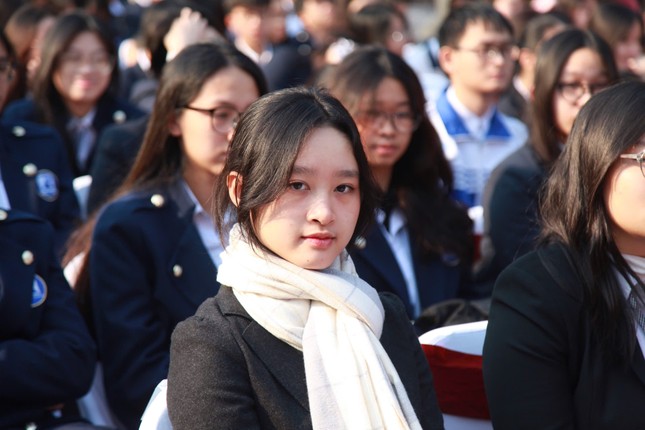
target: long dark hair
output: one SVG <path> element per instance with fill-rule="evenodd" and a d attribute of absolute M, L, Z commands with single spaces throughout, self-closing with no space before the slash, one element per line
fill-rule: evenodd
<path fill-rule="evenodd" d="M 267 92 L 267 85 L 261 69 L 250 59 L 229 44 L 223 43 L 202 43 L 189 46 L 179 53 L 175 61 L 171 61 L 164 67 L 154 106 L 139 153 L 122 187 L 121 192 L 136 188 L 146 187 L 172 180 L 180 169 L 182 161 L 179 138 L 170 134 L 168 122 L 180 107 L 188 105 L 198 94 L 205 82 L 217 72 L 227 67 L 236 67 L 247 73 L 253 80 L 260 96 Z"/>
<path fill-rule="evenodd" d="M 200 43 L 187 47 L 165 66 L 160 81 L 152 113 L 148 123 L 142 146 L 133 166 L 124 182 L 110 199 L 112 201 L 133 190 L 150 188 L 167 184 L 174 180 L 181 167 L 183 158 L 181 152 L 179 138 L 169 133 L 168 122 L 180 107 L 186 105 L 196 97 L 207 80 L 219 71 L 231 66 L 237 67 L 253 78 L 260 96 L 267 92 L 267 85 L 261 70 L 254 62 L 230 45 L 223 43 Z M 79 306 L 87 318 L 90 309 L 89 296 L 89 255 L 94 228 L 100 211 L 96 211 L 71 237 L 62 264 L 67 264 L 79 254 L 85 254 L 75 286 Z"/>
<path fill-rule="evenodd" d="M 542 243 L 562 243 L 566 248 L 583 281 L 584 308 L 588 312 L 595 338 L 610 359 L 619 358 L 626 362 L 631 358 L 635 345 L 634 319 L 614 272 L 615 268 L 624 276 L 631 275 L 638 280 L 623 258 L 613 239 L 610 217 L 604 201 L 604 190 L 606 186 L 608 173 L 621 154 L 626 152 L 645 136 L 645 82 L 628 82 L 611 87 L 593 96 L 579 112 L 564 150 L 554 165 L 553 171 L 547 183 L 541 209 L 543 226 Z M 643 284 L 637 280 L 640 294 L 645 292 Z"/>
<path fill-rule="evenodd" d="M 308 137 L 314 130 L 327 126 L 336 129 L 348 139 L 358 165 L 361 208 L 352 239 L 362 233 L 373 220 L 376 203 L 376 188 L 363 150 L 359 133 L 351 116 L 339 101 L 323 90 L 300 87 L 273 92 L 253 103 L 241 118 L 230 147 L 223 173 L 219 176 L 216 188 L 216 224 L 221 238 L 227 236 L 230 225 L 227 213 L 234 211 L 243 233 L 253 245 L 264 249 L 254 230 L 253 219 L 258 219 L 259 211 L 280 196 L 287 187 L 292 170 L 300 149 Z M 240 199 L 236 207 L 230 200 L 227 184 L 227 177 L 229 172 L 236 172 L 242 177 Z"/>
<path fill-rule="evenodd" d="M 60 64 L 61 56 L 68 50 L 69 46 L 78 35 L 85 32 L 90 32 L 97 36 L 106 52 L 116 62 L 116 52 L 109 30 L 92 16 L 81 12 L 74 12 L 59 17 L 51 29 L 47 32 L 45 41 L 42 50 L 40 67 L 36 73 L 33 85 L 33 95 L 39 120 L 54 126 L 63 136 L 67 136 L 66 125 L 68 118 L 67 109 L 60 109 L 65 106 L 62 96 L 54 85 L 53 76 Z M 116 90 L 118 78 L 118 66 L 112 69 L 109 86 L 102 97 L 112 93 Z"/>
<path fill-rule="evenodd" d="M 449 253 L 456 254 L 463 262 L 472 259 L 472 224 L 465 211 L 450 196 L 453 186 L 452 170 L 443 152 L 440 140 L 426 113 L 424 93 L 415 72 L 399 57 L 383 48 L 369 46 L 358 49 L 349 55 L 338 65 L 322 76 L 321 84 L 340 100 L 351 113 L 356 114 L 360 100 L 366 95 L 374 93 L 384 78 L 390 77 L 401 83 L 409 99 L 412 112 L 419 117 L 419 126 L 413 133 L 407 150 L 394 167 L 390 187 L 395 194 L 396 204 L 403 212 L 407 220 L 411 238 L 422 254 L 427 257 Z"/>
<path fill-rule="evenodd" d="M 534 96 L 530 111 L 530 123 L 531 143 L 542 162 L 547 166 L 551 165 L 560 154 L 562 144 L 567 138 L 556 129 L 553 101 L 558 88 L 562 71 L 570 56 L 576 51 L 583 48 L 589 48 L 600 56 L 608 83 L 614 83 L 618 78 L 618 74 L 610 47 L 597 35 L 589 31 L 572 28 L 561 32 L 544 42 L 538 49 L 534 80 Z"/>

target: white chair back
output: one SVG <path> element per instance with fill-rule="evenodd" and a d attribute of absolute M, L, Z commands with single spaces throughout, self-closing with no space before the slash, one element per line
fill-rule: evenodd
<path fill-rule="evenodd" d="M 484 339 L 487 325 L 487 321 L 477 321 L 479 322 L 468 323 L 442 327 L 430 331 L 420 336 L 419 340 L 423 347 L 432 369 L 433 367 L 433 361 L 432 356 L 435 350 L 427 347 L 440 347 L 446 350 L 476 356 L 482 356 Z M 488 419 L 460 416 L 443 412 L 445 430 L 493 430 L 491 421 Z M 440 375 L 436 366 L 433 370 L 435 382 L 439 379 L 443 383 L 443 375 Z M 439 402 L 441 407 L 442 402 L 441 395 L 441 390 L 438 390 Z"/>
<path fill-rule="evenodd" d="M 142 416 L 141 423 L 139 430 L 172 430 L 173 428 L 168 415 L 166 398 L 167 388 L 167 381 L 165 378 L 157 385 L 145 410 Z"/>
<path fill-rule="evenodd" d="M 89 195 L 89 191 L 91 186 L 92 181 L 92 177 L 89 175 L 84 175 L 79 177 L 78 177 L 73 180 L 73 186 L 80 209 L 81 217 L 83 220 L 87 219 L 87 211 Z"/>
<path fill-rule="evenodd" d="M 95 425 L 104 426 L 111 428 L 121 428 L 117 420 L 112 413 L 109 407 L 106 396 L 103 381 L 103 373 L 101 363 L 97 363 L 93 381 L 89 391 L 84 396 L 77 400 L 77 404 L 80 415 Z"/>

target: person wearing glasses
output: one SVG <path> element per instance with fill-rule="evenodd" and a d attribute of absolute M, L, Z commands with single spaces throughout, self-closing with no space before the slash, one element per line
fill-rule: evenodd
<path fill-rule="evenodd" d="M 116 88 L 118 70 L 115 66 L 115 49 L 109 34 L 95 18 L 80 12 L 60 16 L 46 35 L 42 46 L 40 66 L 34 77 L 33 88 L 33 97 L 17 100 L 8 105 L 4 114 L 6 119 L 32 121 L 53 126 L 64 139 L 69 155 L 69 160 L 75 177 L 88 174 L 92 163 L 96 140 L 105 126 L 141 116 L 144 112 L 112 95 Z"/>
<path fill-rule="evenodd" d="M 398 56 L 381 47 L 368 46 L 357 49 L 323 76 L 320 83 L 339 99 L 352 115 L 358 127 L 371 171 L 383 195 L 376 223 L 364 236 L 357 238 L 349 248 L 359 276 L 378 291 L 395 293 L 403 300 L 410 320 L 415 320 L 426 307 L 444 300 L 471 296 L 469 271 L 473 248 L 472 235 L 472 224 L 465 209 L 450 197 L 453 179 L 449 164 L 443 154 L 440 141 L 425 112 L 425 102 L 419 81 L 412 69 Z"/>
<path fill-rule="evenodd" d="M 450 83 L 437 99 L 428 105 L 430 118 L 441 139 L 445 155 L 451 163 L 455 180 L 453 196 L 468 207 L 475 224 L 475 234 L 479 237 L 482 231 L 481 202 L 482 192 L 491 172 L 498 164 L 526 141 L 528 129 L 521 121 L 501 113 L 497 107 L 498 101 L 511 82 L 514 66 L 519 50 L 513 39 L 513 29 L 510 23 L 491 6 L 483 3 L 472 3 L 452 10 L 441 25 L 438 35 L 440 44 L 439 63 L 449 77 Z"/>
<path fill-rule="evenodd" d="M 564 150 L 554 164 L 541 205 L 543 228 L 540 247 L 519 259 L 502 272 L 495 285 L 483 353 L 483 376 L 494 429 L 645 429 L 642 407 L 645 402 L 645 204 L 645 83 L 633 81 L 612 86 L 592 97 L 581 109 L 575 121 Z"/>
<path fill-rule="evenodd" d="M 515 259 L 535 248 L 539 230 L 538 207 L 539 191 L 545 180 L 551 167 L 564 148 L 574 120 L 581 108 L 591 96 L 616 82 L 618 74 L 610 46 L 594 33 L 577 29 L 570 29 L 546 41 L 538 51 L 534 81 L 533 99 L 530 114 L 530 125 L 531 135 L 528 143 L 513 153 L 494 170 L 484 192 L 484 233 L 481 244 L 481 260 L 475 276 L 478 281 L 492 285 L 501 271 Z"/>
<path fill-rule="evenodd" d="M 92 327 L 98 345 L 107 400 L 113 413 L 126 429 L 138 429 L 141 416 L 156 385 L 167 376 L 171 334 L 176 324 L 194 313 L 203 301 L 217 293 L 219 285 L 216 281 L 222 244 L 213 224 L 212 199 L 213 187 L 224 165 L 230 140 L 240 115 L 252 102 L 267 91 L 263 73 L 254 62 L 228 44 L 200 43 L 187 47 L 164 66 L 157 95 L 143 143 L 128 177 L 112 199 L 78 231 L 65 260 L 72 274 L 76 266 L 74 287 L 78 294 L 80 305 Z"/>

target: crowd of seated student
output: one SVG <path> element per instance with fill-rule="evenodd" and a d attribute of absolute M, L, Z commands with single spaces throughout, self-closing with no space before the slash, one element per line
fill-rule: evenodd
<path fill-rule="evenodd" d="M 25 248 L 19 260 L 30 272 L 10 277 L 17 253 L 0 255 L 0 381 L 15 363 L 3 360 L 21 335 L 33 343 L 39 362 L 63 349 L 57 360 L 66 360 L 68 351 L 78 351 L 67 364 L 56 361 L 38 373 L 26 368 L 15 368 L 43 379 L 42 391 L 29 379 L 10 382 L 32 402 L 14 414 L 0 407 L 0 426 L 51 428 L 84 419 L 73 402 L 90 389 L 92 371 L 99 362 L 113 426 L 135 429 L 154 386 L 168 374 L 171 333 L 179 322 L 194 314 L 201 302 L 218 293 L 217 269 L 228 238 L 215 233 L 212 193 L 239 119 L 255 98 L 292 86 L 320 87 L 339 100 L 356 124 L 380 200 L 369 227 L 347 246 L 358 275 L 378 291 L 395 293 L 413 323 L 427 310 L 451 301 L 490 300 L 498 277 L 521 256 L 538 248 L 540 235 L 552 241 L 568 241 L 560 232 L 544 231 L 540 203 L 553 169 L 559 169 L 577 116 L 586 103 L 624 79 L 634 81 L 633 91 L 641 91 L 645 73 L 643 4 L 630 0 L 609 3 L 577 0 L 530 3 L 453 1 L 430 39 L 413 40 L 413 6 L 392 0 L 352 1 L 346 7 L 337 0 L 256 0 L 139 2 L 132 0 L 0 1 L 0 238 L 13 250 Z M 61 339 L 41 344 L 37 326 L 48 332 L 50 307 L 65 314 L 60 321 L 77 321 L 79 307 L 85 322 L 65 335 L 71 324 L 60 323 Z M 615 308 L 628 317 L 639 309 L 614 296 L 610 308 L 594 308 L 596 317 Z M 607 249 L 617 270 L 628 278 L 638 270 L 621 260 L 610 243 Z M 630 136 L 633 146 L 617 164 L 640 162 L 638 137 Z M 566 243 L 574 254 L 572 267 L 587 267 L 579 244 Z M 491 317 L 503 315 L 504 295 L 494 298 Z M 85 194 L 73 188 L 81 176 L 92 182 Z M 638 327 L 620 339 L 630 346 L 643 329 Z M 486 349 L 498 355 L 504 346 L 494 336 Z M 491 367 L 488 375 L 497 399 L 496 369 Z M 59 272 L 65 264 L 74 296 Z M 502 427 L 511 421 L 493 405 Z M 20 319 L 11 322 L 3 310 L 11 308 Z M 625 252 L 621 253 L 645 256 L 645 250 Z M 611 236 L 617 220 L 608 220 Z"/>

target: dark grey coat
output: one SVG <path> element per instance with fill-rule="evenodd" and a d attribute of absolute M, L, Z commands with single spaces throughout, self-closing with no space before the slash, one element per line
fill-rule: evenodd
<path fill-rule="evenodd" d="M 221 287 L 217 296 L 204 302 L 195 316 L 179 324 L 172 335 L 170 368 L 168 379 L 168 411 L 175 430 L 190 429 L 311 429 L 312 425 L 309 408 L 303 357 L 302 353 L 272 335 L 250 317 L 228 287 Z M 380 340 L 398 372 L 421 424 L 424 429 L 443 429 L 443 421 L 437 402 L 430 370 L 402 304 L 394 294 L 380 294 L 385 310 L 384 330 Z"/>

